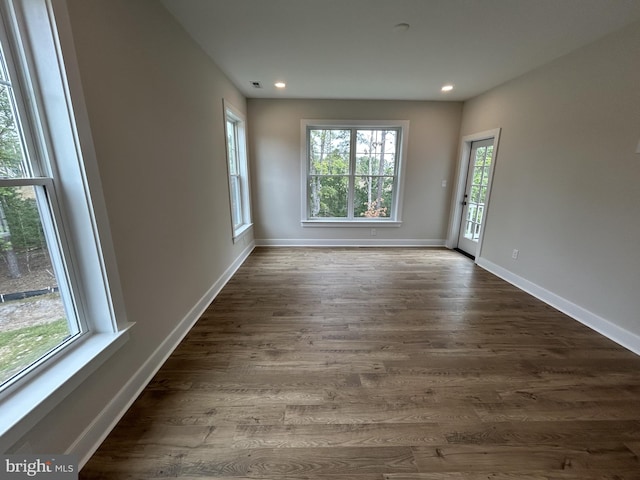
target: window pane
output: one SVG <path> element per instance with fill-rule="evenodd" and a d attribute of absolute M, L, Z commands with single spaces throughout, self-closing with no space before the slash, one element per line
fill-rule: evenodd
<path fill-rule="evenodd" d="M 485 170 L 483 167 L 479 167 L 476 163 L 476 166 L 474 167 L 473 178 L 473 185 L 480 185 L 484 184 L 484 174 Z"/>
<path fill-rule="evenodd" d="M 348 178 L 343 176 L 312 176 L 309 180 L 309 199 L 310 217 L 321 217 L 325 218 L 330 217 L 342 218 L 347 217 L 347 200 Z"/>
<path fill-rule="evenodd" d="M 473 237 L 473 235 L 474 223 L 469 221 L 467 223 L 466 221 L 464 237 L 468 239 L 472 239 Z"/>
<path fill-rule="evenodd" d="M 483 170 L 482 183 L 480 183 L 484 186 L 486 186 L 488 185 L 489 173 L 489 167 L 485 166 Z"/>
<path fill-rule="evenodd" d="M 230 175 L 235 175 L 239 174 L 238 167 L 238 155 L 237 144 L 236 125 L 234 122 L 227 120 L 227 141 L 228 155 L 229 169 Z"/>
<path fill-rule="evenodd" d="M 344 175 L 349 173 L 350 139 L 350 130 L 313 129 L 309 131 L 310 165 L 309 173 L 312 175 Z"/>
<path fill-rule="evenodd" d="M 486 153 L 487 148 L 485 147 L 478 147 L 476 151 L 476 156 L 475 165 L 478 166 L 483 166 L 484 164 Z"/>
<path fill-rule="evenodd" d="M 401 128 L 395 126 L 375 127 L 344 127 L 337 123 L 335 128 L 326 128 L 307 126 L 308 155 L 305 168 L 307 176 L 307 218 L 342 218 L 355 221 L 364 219 L 375 220 L 392 219 L 395 212 L 394 197 L 398 194 L 394 190 L 397 181 Z"/>
<path fill-rule="evenodd" d="M 487 187 L 483 187 L 480 187 L 479 200 L 478 204 L 484 204 L 486 199 Z"/>
<path fill-rule="evenodd" d="M 493 152 L 493 145 L 491 145 L 487 147 L 487 149 L 485 161 L 485 167 L 489 167 L 491 163 Z"/>
<path fill-rule="evenodd" d="M 360 176 L 355 178 L 354 213 L 355 218 L 363 217 L 372 218 L 389 217 L 391 214 L 393 187 L 393 177 L 364 177 Z"/>
<path fill-rule="evenodd" d="M 484 209 L 484 205 L 478 205 L 477 210 L 477 215 L 476 222 L 480 224 L 482 224 Z"/>
<path fill-rule="evenodd" d="M 471 199 L 470 201 L 474 203 L 480 203 L 480 188 L 481 187 L 473 185 L 471 189 Z"/>
<path fill-rule="evenodd" d="M 365 175 L 395 175 L 395 168 L 397 145 L 397 132 L 394 130 L 357 130 L 356 135 L 357 142 L 356 157 L 356 174 Z"/>
<path fill-rule="evenodd" d="M 45 239 L 36 201 L 35 187 L 0 187 L 0 379 L 1 384 L 33 363 L 72 335 L 65 312 Z"/>
<path fill-rule="evenodd" d="M 1 84 L 0 89 L 0 178 L 16 178 L 25 176 L 23 149 L 19 132 L 15 119 L 15 111 L 14 104 L 10 87 Z"/>
<path fill-rule="evenodd" d="M 241 208 L 241 196 L 240 177 L 236 175 L 230 176 L 231 203 L 232 218 L 234 229 L 243 224 L 242 212 Z"/>
<path fill-rule="evenodd" d="M 9 78 L 6 69 L 6 65 L 4 61 L 0 61 L 0 80 L 7 82 Z M 0 55 L 3 59 L 3 55 L 0 48 Z"/>

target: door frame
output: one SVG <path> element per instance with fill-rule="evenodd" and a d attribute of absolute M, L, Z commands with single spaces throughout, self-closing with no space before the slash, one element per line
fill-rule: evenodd
<path fill-rule="evenodd" d="M 455 183 L 452 196 L 448 234 L 445 246 L 451 249 L 457 249 L 463 211 L 462 200 L 465 190 L 470 160 L 471 146 L 473 142 L 493 138 L 494 140 L 493 157 L 490 168 L 487 187 L 487 194 L 485 202 L 485 206 L 475 258 L 476 264 L 481 255 L 485 228 L 488 219 L 490 207 L 490 199 L 493 179 L 498 153 L 499 143 L 501 128 L 489 130 L 463 136 L 461 139 L 458 161 L 456 166 Z"/>

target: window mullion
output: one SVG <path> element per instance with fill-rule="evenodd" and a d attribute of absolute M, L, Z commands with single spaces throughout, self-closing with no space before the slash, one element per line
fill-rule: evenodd
<path fill-rule="evenodd" d="M 392 183 L 393 187 L 392 196 L 392 201 L 393 209 L 391 212 L 392 217 L 396 218 L 398 214 L 398 208 L 400 191 L 399 178 L 399 173 L 401 154 L 401 147 L 403 139 L 404 131 L 400 128 L 395 128 L 396 134 L 395 163 L 393 174 L 393 178 Z"/>
<path fill-rule="evenodd" d="M 354 219 L 355 187 L 356 156 L 357 136 L 357 128 L 350 128 L 350 139 L 349 162 L 348 194 L 347 217 L 350 221 Z"/>

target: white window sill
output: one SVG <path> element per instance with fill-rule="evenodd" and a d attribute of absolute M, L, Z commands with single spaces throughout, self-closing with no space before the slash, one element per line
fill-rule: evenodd
<path fill-rule="evenodd" d="M 399 227 L 402 225 L 402 221 L 384 220 L 303 220 L 300 224 L 304 227 L 362 227 L 371 228 L 394 227 Z"/>
<path fill-rule="evenodd" d="M 243 225 L 236 230 L 234 231 L 233 242 L 237 243 L 244 238 L 244 237 L 251 229 L 253 227 L 253 223 L 249 223 L 244 225 Z"/>
<path fill-rule="evenodd" d="M 51 365 L 43 368 L 13 391 L 9 391 L 0 401 L 0 452 L 5 452 L 10 448 L 39 421 L 63 400 L 126 342 L 128 338 L 128 331 L 134 324 L 130 324 L 117 333 L 94 333 L 87 338 L 78 340 L 78 345 L 68 347 L 68 351 L 61 352 L 60 357 L 50 360 Z"/>

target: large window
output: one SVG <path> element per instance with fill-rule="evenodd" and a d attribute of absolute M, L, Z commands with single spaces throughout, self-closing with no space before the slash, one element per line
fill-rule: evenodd
<path fill-rule="evenodd" d="M 231 215 L 234 241 L 251 227 L 248 169 L 246 147 L 246 133 L 244 116 L 235 108 L 225 101 L 225 124 L 230 197 Z"/>
<path fill-rule="evenodd" d="M 5 451 L 39 419 L 49 411 L 124 343 L 127 328 L 119 281 L 90 133 L 86 124 L 75 120 L 86 118 L 82 96 L 71 97 L 72 92 L 78 92 L 78 76 L 73 56 L 62 58 L 62 45 L 69 45 L 71 37 L 65 3 L 46 0 L 0 0 L 0 411 L 0 450 Z"/>
<path fill-rule="evenodd" d="M 405 137 L 408 122 L 398 122 L 394 124 L 349 124 L 330 122 L 303 122 L 306 148 L 304 155 L 304 179 L 305 197 L 303 219 L 307 224 L 331 222 L 354 225 L 365 222 L 396 223 L 400 221 L 401 180 Z"/>
<path fill-rule="evenodd" d="M 22 88 L 16 83 L 19 73 L 12 59 L 9 38 L 4 31 L 0 38 L 0 303 L 0 388 L 37 365 L 50 354 L 82 333 L 86 328 L 78 319 L 72 293 L 64 250 L 67 239 L 62 228 L 56 191 L 56 182 L 36 133 L 37 126 L 28 112 Z"/>

